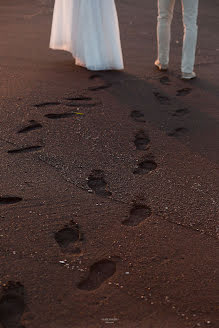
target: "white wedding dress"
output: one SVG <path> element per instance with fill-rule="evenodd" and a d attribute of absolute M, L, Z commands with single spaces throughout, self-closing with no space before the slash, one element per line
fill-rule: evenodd
<path fill-rule="evenodd" d="M 54 49 L 70 51 L 75 59 L 76 65 L 86 67 L 90 70 L 120 70 L 124 68 L 123 61 L 120 38 L 120 34 L 117 13 L 114 0 L 55 0 L 53 19 L 50 43 L 50 48 Z"/>

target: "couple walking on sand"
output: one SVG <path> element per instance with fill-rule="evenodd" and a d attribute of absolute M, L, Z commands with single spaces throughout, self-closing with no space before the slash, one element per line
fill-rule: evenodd
<path fill-rule="evenodd" d="M 77 65 L 85 67 L 90 70 L 120 70 L 124 69 L 117 12 L 114 0 L 55 0 L 50 46 L 53 49 L 65 50 L 71 52 Z M 158 0 L 158 22 L 157 27 L 158 57 L 154 65 L 160 70 L 168 70 L 171 34 L 171 24 L 173 16 L 175 1 L 181 1 L 182 7 L 184 30 L 184 35 L 181 70 L 183 79 L 191 79 L 196 77 L 194 70 L 195 57 L 197 38 L 197 21 L 199 0 Z"/>

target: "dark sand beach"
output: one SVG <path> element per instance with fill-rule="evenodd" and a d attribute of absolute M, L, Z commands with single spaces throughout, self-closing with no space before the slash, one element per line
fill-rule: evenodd
<path fill-rule="evenodd" d="M 200 1 L 199 37 L 195 70 L 199 78 L 186 83 L 179 78 L 182 40 L 181 7 L 177 3 L 173 26 L 170 70 L 164 74 L 152 67 L 156 56 L 156 0 L 116 0 L 119 15 L 125 63 L 125 72 L 99 72 L 95 74 L 75 65 L 70 54 L 48 49 L 52 18 L 53 1 L 21 0 L 0 0 L 0 256 L 0 328 L 99 328 L 111 326 L 121 328 L 176 328 L 217 327 L 216 305 L 217 301 L 216 281 L 218 234 L 217 226 L 218 210 L 218 167 L 219 51 L 218 32 L 219 0 Z"/>

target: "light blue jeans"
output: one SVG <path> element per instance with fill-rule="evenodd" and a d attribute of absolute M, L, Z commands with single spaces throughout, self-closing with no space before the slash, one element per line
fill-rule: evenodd
<path fill-rule="evenodd" d="M 199 0 L 181 0 L 183 16 L 184 32 L 183 48 L 182 57 L 181 71 L 184 73 L 192 73 L 194 69 L 195 58 L 197 39 L 197 34 L 198 30 L 197 23 L 198 10 Z M 170 41 L 171 39 L 171 25 L 175 4 L 175 0 L 158 0 L 158 24 L 157 28 L 158 44 L 158 59 L 160 63 L 164 65 L 168 65 L 169 63 Z"/>

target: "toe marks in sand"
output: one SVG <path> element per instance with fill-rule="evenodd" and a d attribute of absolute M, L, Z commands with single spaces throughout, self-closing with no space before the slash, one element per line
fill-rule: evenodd
<path fill-rule="evenodd" d="M 77 287 L 81 290 L 91 291 L 96 289 L 100 287 L 105 281 L 115 274 L 116 270 L 116 263 L 113 261 L 107 259 L 103 259 L 103 260 L 97 262 L 93 264 L 90 268 L 90 270 L 87 278 L 79 283 Z"/>
<path fill-rule="evenodd" d="M 20 322 L 20 321 L 25 309 L 24 291 L 24 287 L 21 283 L 9 281 L 2 289 L 2 296 L 0 300 L 0 324 L 1 322 L 4 328 L 21 327 Z"/>
<path fill-rule="evenodd" d="M 128 226 L 136 226 L 151 216 L 152 212 L 150 208 L 150 207 L 143 205 L 134 205 L 132 209 L 130 210 L 130 214 L 128 218 L 123 221 L 122 224 Z"/>
<path fill-rule="evenodd" d="M 108 189 L 107 183 L 105 180 L 105 176 L 103 171 L 101 170 L 93 170 L 89 176 L 87 180 L 87 183 L 90 189 L 94 191 L 97 195 L 104 196 L 104 197 L 111 196 L 112 194 Z"/>

